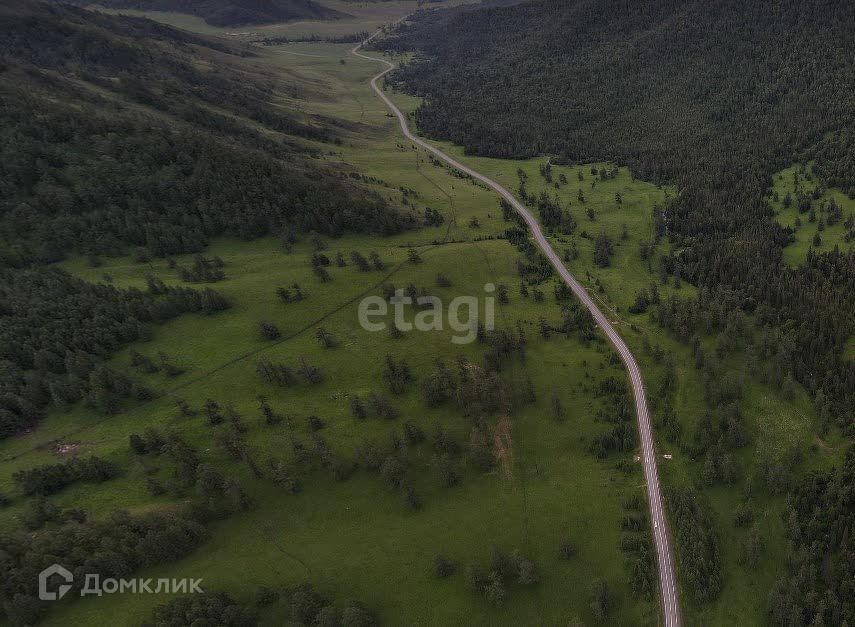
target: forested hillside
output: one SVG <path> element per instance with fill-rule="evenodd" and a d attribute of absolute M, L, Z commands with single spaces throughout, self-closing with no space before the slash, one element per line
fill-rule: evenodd
<path fill-rule="evenodd" d="M 469 152 L 505 158 L 547 154 L 571 161 L 611 159 L 628 165 L 642 178 L 676 183 L 681 192 L 667 210 L 665 227 L 673 248 L 671 272 L 698 285 L 733 287 L 742 295 L 744 311 L 755 311 L 796 338 L 796 348 L 783 365 L 817 397 L 820 412 L 851 434 L 855 420 L 855 363 L 842 357 L 844 345 L 855 330 L 855 257 L 835 251 L 811 257 L 796 270 L 781 263 L 781 251 L 790 236 L 772 220 L 767 197 L 774 173 L 798 161 L 816 160 L 815 170 L 825 186 L 840 187 L 855 196 L 855 141 L 852 99 L 855 92 L 855 7 L 850 3 L 784 0 L 761 3 L 646 0 L 621 2 L 541 0 L 507 8 L 425 12 L 386 45 L 399 50 L 419 49 L 423 54 L 390 80 L 427 99 L 415 116 L 423 133 L 463 144 Z"/>
<path fill-rule="evenodd" d="M 227 235 L 248 239 L 270 234 L 317 232 L 335 236 L 346 231 L 392 233 L 414 225 L 414 217 L 391 208 L 378 196 L 360 186 L 358 175 L 317 165 L 311 140 L 333 140 L 336 134 L 326 120 L 310 118 L 272 103 L 272 87 L 263 76 L 241 71 L 233 64 L 248 52 L 177 31 L 147 20 L 112 17 L 74 7 L 12 1 L 0 8 L 0 440 L 32 427 L 49 406 L 60 407 L 84 401 L 103 414 L 114 413 L 125 398 L 149 398 L 148 390 L 98 364 L 122 345 L 147 337 L 146 323 L 161 322 L 188 311 L 214 312 L 229 306 L 216 292 L 168 288 L 154 283 L 146 293 L 92 285 L 58 272 L 21 267 L 61 260 L 71 253 L 87 255 L 94 266 L 105 256 L 134 252 L 138 261 L 203 250 L 212 236 Z"/>
<path fill-rule="evenodd" d="M 93 2 L 87 1 L 74 1 L 74 3 L 84 5 L 94 4 L 112 9 L 130 9 L 144 11 L 158 11 L 184 13 L 200 17 L 213 26 L 229 27 L 253 24 L 265 24 L 304 19 L 334 19 L 341 14 L 311 0 L 100 0 Z"/>
<path fill-rule="evenodd" d="M 320 169 L 307 161 L 310 151 L 303 140 L 332 140 L 335 136 L 324 120 L 310 119 L 271 103 L 271 87 L 263 77 L 239 72 L 230 61 L 246 51 L 232 50 L 145 20 L 106 16 L 76 8 L 14 2 L 0 7 L 0 147 L 0 264 L 19 266 L 36 261 L 55 261 L 72 251 L 90 255 L 113 254 L 134 245 L 157 257 L 201 250 L 211 236 L 226 234 L 249 238 L 284 230 L 314 230 L 333 235 L 345 230 L 395 232 L 411 224 L 413 219 L 386 206 L 380 198 L 359 188 L 345 172 Z M 208 69 L 191 57 L 191 52 L 208 61 Z"/>

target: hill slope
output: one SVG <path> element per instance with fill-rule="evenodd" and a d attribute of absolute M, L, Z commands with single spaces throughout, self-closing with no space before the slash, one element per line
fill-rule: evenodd
<path fill-rule="evenodd" d="M 77 400 L 88 393 L 93 383 L 86 380 L 95 364 L 124 343 L 144 335 L 139 323 L 169 319 L 181 312 L 204 310 L 201 297 L 184 291 L 158 299 L 79 285 L 63 274 L 26 274 L 22 267 L 60 260 L 73 253 L 88 255 L 95 266 L 103 257 L 135 250 L 138 261 L 203 251 L 212 237 L 225 235 L 249 240 L 266 234 L 294 234 L 311 231 L 335 236 L 345 231 L 392 233 L 415 224 L 411 214 L 398 211 L 360 185 L 356 173 L 317 164 L 313 144 L 336 137 L 328 122 L 275 104 L 270 80 L 239 61 L 247 52 L 191 36 L 147 20 L 117 18 L 69 6 L 58 7 L 15 1 L 0 6 L 0 267 L 3 285 L 0 301 L 0 440 L 33 426 L 51 403 Z M 79 352 L 85 356 L 84 376 L 65 360 Z M 90 329 L 79 321 L 95 317 Z"/>
<path fill-rule="evenodd" d="M 213 26 L 229 27 L 253 24 L 265 24 L 307 19 L 334 19 L 342 14 L 319 4 L 313 0 L 142 0 L 99 0 L 93 4 L 113 9 L 125 9 L 184 13 L 200 17 Z M 92 4 L 87 1 L 79 4 Z"/>
<path fill-rule="evenodd" d="M 0 8 L 0 97 L 3 101 L 0 176 L 0 263 L 15 265 L 60 259 L 70 250 L 92 255 L 116 253 L 128 245 L 142 247 L 155 257 L 201 250 L 209 236 L 228 234 L 248 238 L 287 228 L 336 234 L 344 230 L 398 231 L 411 221 L 352 183 L 347 173 L 310 164 L 308 141 L 333 140 L 335 132 L 327 122 L 275 104 L 271 79 L 238 62 L 245 51 L 224 47 L 146 20 L 117 18 L 75 8 L 13 3 Z"/>

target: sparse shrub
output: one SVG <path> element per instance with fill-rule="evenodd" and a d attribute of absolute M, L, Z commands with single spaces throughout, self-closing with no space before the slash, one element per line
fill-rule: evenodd
<path fill-rule="evenodd" d="M 569 538 L 565 537 L 560 541 L 559 546 L 559 554 L 562 559 L 568 561 L 572 559 L 576 556 L 577 552 L 576 546 L 572 542 Z"/>
<path fill-rule="evenodd" d="M 437 578 L 446 578 L 455 573 L 456 565 L 450 560 L 439 553 L 434 560 L 434 573 Z"/>
<path fill-rule="evenodd" d="M 279 593 L 275 590 L 266 586 L 259 586 L 256 590 L 256 605 L 260 607 L 268 606 L 276 602 L 279 597 Z"/>

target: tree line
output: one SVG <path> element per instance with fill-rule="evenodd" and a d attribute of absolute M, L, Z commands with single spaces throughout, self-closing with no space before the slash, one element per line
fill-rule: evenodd
<path fill-rule="evenodd" d="M 35 425 L 49 407 L 65 408 L 81 400 L 104 414 L 116 413 L 126 399 L 148 400 L 154 393 L 119 372 L 105 366 L 102 361 L 126 344 L 149 338 L 149 323 L 161 323 L 186 312 L 214 313 L 230 307 L 223 295 L 208 289 L 201 291 L 184 288 L 171 288 L 155 280 L 150 281 L 147 290 L 132 289 L 124 290 L 102 284 L 91 284 L 53 267 L 23 270 L 0 269 L 0 422 L 0 439 L 11 436 Z M 167 358 L 164 367 L 176 368 Z"/>
<path fill-rule="evenodd" d="M 101 520 L 71 521 L 36 534 L 20 532 L 3 534 L 0 538 L 0 597 L 5 617 L 16 625 L 32 625 L 41 620 L 49 610 L 49 603 L 38 599 L 38 573 L 54 563 L 60 563 L 74 574 L 72 593 L 78 595 L 86 580 L 86 574 L 97 574 L 104 578 L 118 578 L 127 577 L 144 567 L 180 559 L 196 548 L 206 537 L 204 527 L 186 516 L 175 514 L 152 514 L 132 516 L 125 512 L 117 512 Z"/>

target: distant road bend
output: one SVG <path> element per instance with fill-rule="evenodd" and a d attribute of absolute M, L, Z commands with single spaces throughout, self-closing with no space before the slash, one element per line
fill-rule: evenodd
<path fill-rule="evenodd" d="M 647 487 L 650 515 L 657 554 L 658 570 L 664 620 L 665 627 L 680 627 L 681 621 L 673 556 L 660 487 L 650 419 L 642 376 L 633 354 L 611 324 L 579 282 L 570 274 L 544 235 L 537 221 L 524 205 L 499 183 L 457 161 L 452 157 L 413 134 L 410 129 L 405 114 L 392 102 L 378 85 L 378 80 L 396 67 L 390 61 L 361 53 L 360 49 L 381 33 L 381 29 L 353 48 L 351 52 L 355 56 L 387 65 L 386 69 L 373 77 L 370 83 L 371 87 L 397 117 L 404 135 L 415 144 L 429 151 L 445 162 L 489 186 L 510 204 L 524 219 L 538 245 L 564 281 L 587 308 L 620 356 L 629 375 L 634 394 L 642 452 L 642 459 Z"/>

